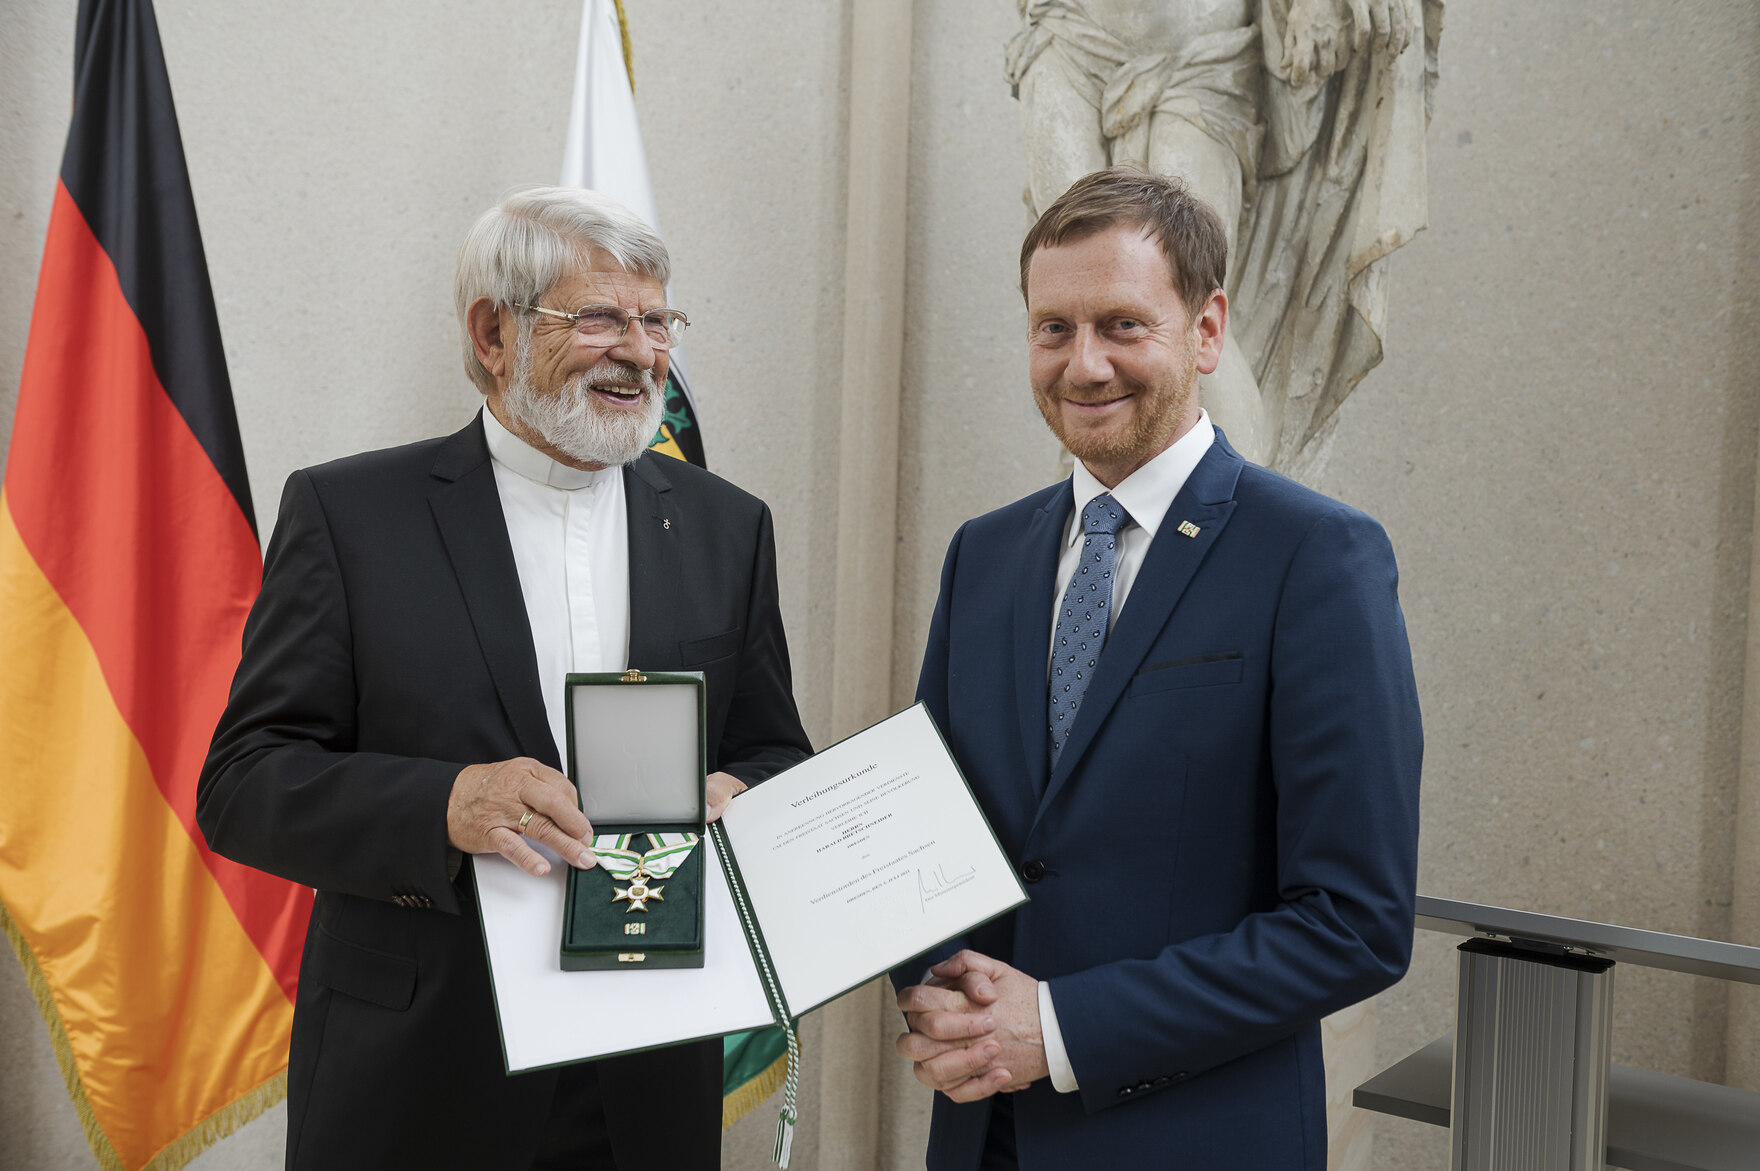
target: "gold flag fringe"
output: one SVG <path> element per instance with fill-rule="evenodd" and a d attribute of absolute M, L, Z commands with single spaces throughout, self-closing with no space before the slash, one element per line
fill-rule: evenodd
<path fill-rule="evenodd" d="M 624 7 L 623 0 L 614 0 L 614 3 L 620 31 L 621 48 L 632 93 L 634 92 L 633 66 L 633 56 L 631 39 L 627 17 Z"/>
<path fill-rule="evenodd" d="M 35 1002 L 47 1028 L 60 1071 L 91 1150 L 104 1171 L 125 1171 L 124 1165 L 98 1121 L 85 1093 L 68 1037 L 50 988 L 35 955 L 4 904 L 0 902 L 0 923 L 24 971 Z"/>
<path fill-rule="evenodd" d="M 128 1171 L 97 1119 L 87 1097 L 67 1033 L 46 978 L 35 955 L 4 903 L 0 903 L 0 924 L 25 974 L 37 1007 L 47 1028 L 61 1075 L 90 1148 L 103 1171 Z M 140 1171 L 178 1171 L 216 1142 L 263 1113 L 286 1097 L 286 1074 L 284 1070 L 206 1118 L 158 1152 Z"/>
<path fill-rule="evenodd" d="M 159 1151 L 141 1171 L 179 1171 L 214 1144 L 255 1119 L 267 1110 L 285 1099 L 287 1090 L 287 1074 L 285 1069 L 213 1113 Z"/>
<path fill-rule="evenodd" d="M 784 1053 L 762 1072 L 723 1097 L 722 1130 L 730 1128 L 744 1116 L 760 1105 L 782 1085 L 785 1080 L 788 1056 Z"/>

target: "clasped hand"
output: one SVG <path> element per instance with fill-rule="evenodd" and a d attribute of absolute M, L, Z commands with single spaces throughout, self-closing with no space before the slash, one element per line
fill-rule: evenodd
<path fill-rule="evenodd" d="M 591 847 L 593 826 L 578 806 L 575 787 L 561 772 L 529 757 L 468 766 L 457 774 L 449 798 L 447 813 L 448 841 L 465 853 L 499 853 L 531 875 L 541 877 L 549 873 L 549 862 L 526 841 L 540 842 L 570 864 L 584 870 L 598 864 Z M 747 786 L 727 773 L 717 772 L 707 777 L 708 821 L 716 821 L 732 798 Z"/>
<path fill-rule="evenodd" d="M 1039 1017 L 1037 980 L 1004 963 L 968 949 L 931 968 L 927 983 L 906 988 L 898 994 L 897 1004 L 906 1014 L 910 1030 L 896 1038 L 896 1051 L 912 1061 L 917 1080 L 959 1102 L 975 1101 L 999 1092 L 1016 1092 L 1048 1074 Z"/>

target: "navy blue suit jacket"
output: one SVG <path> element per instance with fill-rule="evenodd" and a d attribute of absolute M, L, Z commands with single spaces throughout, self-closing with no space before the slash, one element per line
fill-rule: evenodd
<path fill-rule="evenodd" d="M 1410 962 L 1422 735 L 1392 547 L 1374 519 L 1242 459 L 1219 433 L 1163 520 L 1114 627 L 1057 768 L 1048 768 L 1046 678 L 1058 552 L 1074 501 L 1068 481 L 965 524 L 951 541 L 918 688 L 1027 885 L 1031 903 L 960 941 L 1049 983 L 1079 1093 L 1057 1094 L 1045 1078 L 1014 1097 L 1022 1171 L 1098 1165 L 1325 1169 L 1326 1117 L 1319 1020 L 1396 982 Z M 937 1094 L 927 1163 L 931 1171 L 977 1167 L 991 1104 L 957 1105 Z"/>

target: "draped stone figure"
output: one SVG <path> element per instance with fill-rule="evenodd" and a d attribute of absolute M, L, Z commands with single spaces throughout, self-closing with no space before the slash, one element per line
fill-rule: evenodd
<path fill-rule="evenodd" d="M 1108 165 L 1130 164 L 1181 177 L 1218 211 L 1229 230 L 1230 258 L 1226 285 L 1231 311 L 1223 362 L 1203 383 L 1204 404 L 1247 458 L 1293 473 L 1311 469 L 1323 452 L 1341 401 L 1381 358 L 1388 292 L 1386 258 L 1426 223 L 1425 143 L 1443 4 L 1432 0 L 1019 0 L 1025 26 L 1007 45 L 1006 71 L 1022 106 L 1032 219 L 1078 177 Z"/>

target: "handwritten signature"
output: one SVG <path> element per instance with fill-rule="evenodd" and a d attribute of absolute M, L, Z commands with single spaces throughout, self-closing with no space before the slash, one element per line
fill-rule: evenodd
<path fill-rule="evenodd" d="M 925 909 L 927 902 L 975 878 L 976 874 L 975 865 L 954 873 L 948 873 L 945 864 L 938 864 L 930 869 L 918 868 L 916 872 L 918 880 L 920 908 Z"/>

